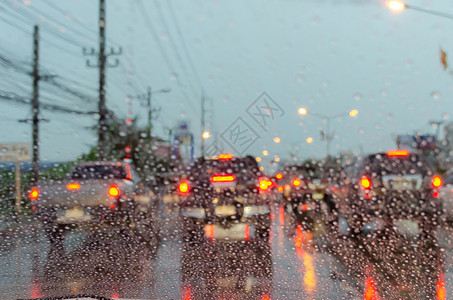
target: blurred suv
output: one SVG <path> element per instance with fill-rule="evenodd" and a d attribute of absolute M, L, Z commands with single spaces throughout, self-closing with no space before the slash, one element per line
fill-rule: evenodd
<path fill-rule="evenodd" d="M 180 199 L 179 205 L 183 239 L 187 241 L 267 241 L 269 237 L 271 223 L 270 214 L 270 192 L 272 182 L 261 174 L 256 160 L 252 156 L 240 157 L 234 157 L 229 154 L 222 154 L 214 157 L 202 157 L 192 164 L 181 178 L 176 189 Z"/>
<path fill-rule="evenodd" d="M 283 170 L 275 175 L 275 178 L 279 180 L 279 184 L 282 188 L 282 194 L 283 202 L 288 213 L 293 213 L 297 224 L 307 229 L 313 229 L 315 221 L 327 221 L 328 211 L 330 207 L 330 195 L 327 193 L 328 189 L 328 182 L 323 173 L 322 166 L 306 163 L 298 163 L 284 166 Z"/>
<path fill-rule="evenodd" d="M 398 219 L 407 219 L 417 221 L 424 232 L 432 232 L 436 227 L 440 219 L 442 207 L 439 197 L 439 189 L 442 183 L 441 178 L 435 174 L 421 157 L 404 150 L 398 150 L 385 153 L 379 153 L 368 155 L 348 165 L 344 168 L 336 185 L 331 187 L 338 214 L 347 218 L 350 229 L 355 233 L 362 232 L 365 224 L 379 219 L 384 221 L 386 226 L 392 226 Z"/>

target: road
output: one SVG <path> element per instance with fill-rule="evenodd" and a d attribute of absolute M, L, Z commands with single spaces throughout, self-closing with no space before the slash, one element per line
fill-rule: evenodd
<path fill-rule="evenodd" d="M 81 294 L 101 295 L 105 297 L 127 299 L 367 299 L 442 299 L 451 296 L 453 264 L 453 229 L 440 228 L 434 236 L 421 236 L 412 223 L 402 223 L 394 230 L 381 235 L 373 231 L 354 239 L 345 232 L 325 234 L 322 226 L 316 226 L 314 232 L 306 232 L 300 228 L 290 231 L 282 225 L 285 217 L 283 210 L 275 207 L 271 237 L 269 246 L 261 244 L 199 245 L 182 242 L 178 237 L 175 214 L 166 214 L 163 220 L 164 229 L 161 243 L 156 252 L 141 242 L 134 234 L 124 229 L 108 229 L 96 232 L 74 230 L 67 235 L 63 247 L 50 247 L 39 225 L 30 226 L 16 234 L 6 236 L 0 243 L 0 294 L 4 299 L 27 298 Z"/>

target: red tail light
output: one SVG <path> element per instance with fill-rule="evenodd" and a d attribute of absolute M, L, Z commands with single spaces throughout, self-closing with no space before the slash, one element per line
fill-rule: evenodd
<path fill-rule="evenodd" d="M 37 188 L 32 188 L 32 189 L 29 194 L 29 198 L 32 200 L 36 200 L 39 196 L 39 189 Z"/>
<path fill-rule="evenodd" d="M 432 185 L 434 188 L 438 188 L 441 187 L 442 183 L 442 180 L 440 176 L 436 175 L 435 175 L 432 180 Z"/>
<path fill-rule="evenodd" d="M 279 174 L 276 174 L 275 178 L 278 180 L 284 179 L 283 178 L 283 174 L 281 173 L 277 173 Z"/>
<path fill-rule="evenodd" d="M 367 190 L 369 190 L 371 186 L 371 181 L 368 177 L 364 176 L 360 179 L 360 183 L 361 187 Z"/>
<path fill-rule="evenodd" d="M 234 182 L 235 180 L 235 179 L 234 175 L 215 175 L 211 177 L 210 181 L 213 183 L 230 182 Z"/>
<path fill-rule="evenodd" d="M 297 187 L 301 185 L 302 181 L 301 183 L 301 180 L 296 178 L 296 180 L 295 178 L 292 182 L 293 186 Z"/>
<path fill-rule="evenodd" d="M 409 154 L 409 152 L 405 150 L 396 150 L 392 151 L 388 151 L 386 154 L 388 155 L 386 156 L 393 157 L 407 157 Z"/>
<path fill-rule="evenodd" d="M 265 191 L 269 189 L 272 185 L 272 181 L 269 180 L 265 178 L 263 178 L 259 180 L 259 188 L 260 190 Z"/>
<path fill-rule="evenodd" d="M 70 184 L 66 184 L 68 185 L 66 186 L 68 190 L 76 190 L 80 189 L 81 185 L 78 183 L 68 183 Z"/>
<path fill-rule="evenodd" d="M 110 186 L 110 187 L 108 191 L 109 196 L 114 197 L 115 197 L 119 196 L 120 192 L 119 188 L 115 185 L 114 185 Z"/>
<path fill-rule="evenodd" d="M 230 154 L 227 153 L 223 154 L 218 155 L 218 159 L 221 160 L 230 160 L 234 157 Z"/>
<path fill-rule="evenodd" d="M 190 191 L 190 187 L 188 183 L 186 182 L 180 182 L 178 186 L 178 190 L 180 194 L 186 194 Z"/>

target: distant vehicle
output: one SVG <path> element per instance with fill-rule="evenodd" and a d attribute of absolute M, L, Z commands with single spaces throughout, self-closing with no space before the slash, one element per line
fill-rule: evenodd
<path fill-rule="evenodd" d="M 269 193 L 272 183 L 269 179 L 262 176 L 259 170 L 259 166 L 254 158 L 250 156 L 242 157 L 234 157 L 228 153 L 213 157 L 202 157 L 192 164 L 178 184 L 177 191 L 180 196 L 180 208 L 181 226 L 184 240 L 189 241 L 268 241 L 271 223 L 270 212 L 270 202 L 271 194 Z"/>
<path fill-rule="evenodd" d="M 453 172 L 447 172 L 444 177 L 444 179 L 442 185 L 439 189 L 439 198 L 440 198 L 442 202 L 443 214 L 443 219 L 448 223 L 452 223 L 453 221 Z"/>
<path fill-rule="evenodd" d="M 323 222 L 328 220 L 330 206 L 330 196 L 328 193 L 328 182 L 323 173 L 322 167 L 309 164 L 297 163 L 286 166 L 278 173 L 275 176 L 281 189 L 281 196 L 287 212 L 294 214 L 296 221 L 296 225 L 300 225 L 304 228 L 312 230 L 315 222 L 319 221 Z"/>
<path fill-rule="evenodd" d="M 398 150 L 372 154 L 359 159 L 344 168 L 336 185 L 331 187 L 338 214 L 347 218 L 349 226 L 353 233 L 358 233 L 362 232 L 366 223 L 379 219 L 384 221 L 386 226 L 392 226 L 399 219 L 408 219 L 417 221 L 423 231 L 430 233 L 436 228 L 440 219 L 442 207 L 439 197 L 439 190 L 442 180 L 439 176 L 435 175 L 422 158 L 405 150 Z"/>
<path fill-rule="evenodd" d="M 62 238 L 62 229 L 69 225 L 77 226 L 128 225 L 138 232 L 145 238 L 156 238 L 157 225 L 155 211 L 157 199 L 141 179 L 130 163 L 120 161 L 116 162 L 86 162 L 75 165 L 67 180 L 40 182 L 30 193 L 32 209 L 41 219 L 52 243 Z"/>

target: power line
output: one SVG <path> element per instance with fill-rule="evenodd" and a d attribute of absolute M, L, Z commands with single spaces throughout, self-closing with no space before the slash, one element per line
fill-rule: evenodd
<path fill-rule="evenodd" d="M 167 32 L 171 46 L 173 49 L 176 55 L 176 57 L 183 70 L 185 74 L 186 78 L 190 78 L 189 73 L 184 63 L 180 54 L 179 55 L 179 50 L 172 37 L 171 32 L 165 18 L 160 4 L 158 0 L 155 0 L 154 2 L 157 9 L 158 14 L 162 22 L 162 24 Z M 193 89 L 194 93 L 198 95 L 196 90 L 191 83 L 189 79 L 188 81 L 190 86 Z"/>
<path fill-rule="evenodd" d="M 24 21 L 30 25 L 32 25 L 36 23 L 41 23 L 35 17 L 26 11 L 20 11 L 17 9 L 12 8 L 9 3 L 5 0 L 0 0 L 2 2 L 7 6 L 4 6 L 17 15 L 21 17 Z M 80 47 L 79 42 L 72 39 L 71 38 L 61 34 L 59 31 L 54 29 L 54 28 L 44 25 L 42 25 L 43 30 L 44 30 L 49 33 L 74 46 L 78 48 Z"/>
<path fill-rule="evenodd" d="M 177 19 L 172 5 L 172 1 L 166 1 L 167 4 L 172 18 L 173 24 L 175 25 L 179 38 L 180 38 L 183 50 L 189 62 L 189 65 L 193 72 L 199 85 L 203 95 L 204 94 L 205 94 L 204 88 L 194 64 L 189 52 L 186 44 L 184 39 Z"/>
<path fill-rule="evenodd" d="M 139 5 L 142 7 L 138 7 L 139 10 L 142 15 L 142 16 L 145 21 L 145 23 L 149 32 L 155 41 L 161 54 L 169 68 L 174 72 L 175 70 L 167 54 L 162 45 L 158 36 L 153 27 L 151 20 L 143 3 L 142 0 L 137 0 L 139 1 L 134 2 L 137 6 Z M 176 78 L 179 86 L 183 95 L 187 102 L 194 102 L 188 96 L 184 88 L 181 83 L 181 82 L 177 73 L 176 74 Z M 188 106 L 191 107 L 194 111 L 196 113 L 193 106 L 192 105 Z"/>
<path fill-rule="evenodd" d="M 44 103 L 40 103 L 40 106 L 44 109 L 56 112 L 75 114 L 82 115 L 91 115 L 96 114 L 96 112 L 88 111 L 83 111 L 71 109 L 58 105 L 54 104 Z M 28 107 L 31 103 L 31 99 L 28 97 L 19 95 L 15 93 L 0 90 L 0 99 L 9 101 L 18 104 L 28 105 Z"/>

